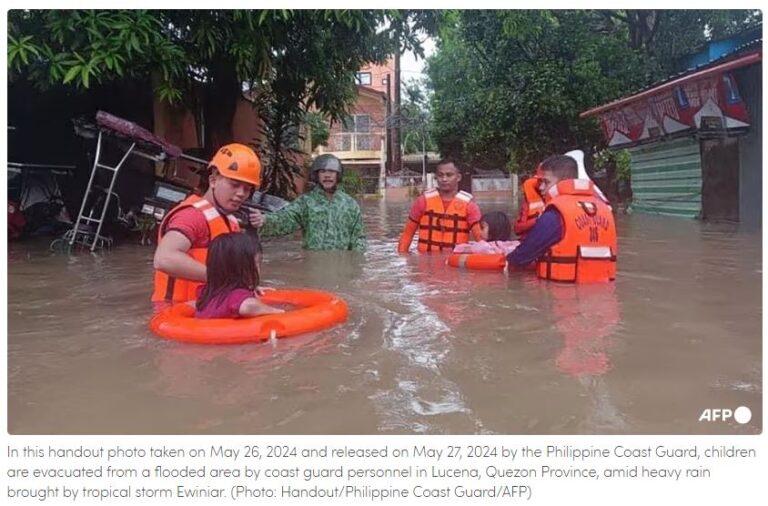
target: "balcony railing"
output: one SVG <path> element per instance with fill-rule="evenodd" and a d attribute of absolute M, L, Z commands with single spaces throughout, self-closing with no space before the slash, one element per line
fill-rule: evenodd
<path fill-rule="evenodd" d="M 329 136 L 327 151 L 335 152 L 352 151 L 379 151 L 381 148 L 382 133 L 334 133 Z"/>

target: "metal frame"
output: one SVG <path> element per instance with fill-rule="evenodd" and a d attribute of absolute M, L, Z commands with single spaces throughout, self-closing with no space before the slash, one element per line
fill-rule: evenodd
<path fill-rule="evenodd" d="M 99 131 L 95 158 L 88 184 L 86 188 L 76 222 L 72 230 L 67 232 L 64 237 L 69 239 L 69 245 L 71 246 L 76 242 L 90 247 L 91 253 L 98 247 L 111 246 L 112 242 L 111 238 L 100 235 L 101 230 L 118 173 L 123 164 L 134 150 L 136 142 L 132 143 L 117 165 L 113 167 L 100 162 L 100 158 L 102 155 L 102 144 L 103 132 Z M 85 208 L 87 202 L 91 194 L 94 179 L 97 169 L 104 169 L 112 172 L 109 187 L 107 190 L 100 216 L 98 219 L 93 218 L 89 212 L 89 216 L 84 216 Z M 81 223 L 95 223 L 97 226 L 94 236 L 89 233 L 79 230 Z M 89 238 L 93 241 L 89 245 Z"/>
<path fill-rule="evenodd" d="M 119 196 L 113 192 L 118 173 L 130 155 L 136 155 L 154 162 L 163 162 L 168 158 L 164 150 L 155 155 L 142 150 L 142 141 L 124 138 L 120 136 L 111 136 L 108 128 L 99 127 L 94 162 L 89 179 L 74 226 L 53 243 L 65 242 L 70 247 L 76 243 L 88 247 L 92 253 L 98 248 L 111 247 L 112 243 L 112 237 L 100 235 L 109 204 L 113 195 L 119 200 Z M 94 181 L 96 174 L 99 169 L 110 171 L 111 175 L 109 187 L 105 189 L 105 197 L 99 218 L 93 216 L 93 204 L 86 215 L 86 206 L 95 188 Z M 116 142 L 125 152 L 116 166 L 111 166 L 102 161 L 104 154 L 102 147 L 102 140 L 111 138 L 120 142 Z M 207 165 L 207 161 L 182 153 L 179 158 L 203 165 Z M 87 228 L 86 225 L 96 225 L 95 233 Z M 96 129 L 87 125 L 83 128 L 90 128 L 93 133 Z"/>

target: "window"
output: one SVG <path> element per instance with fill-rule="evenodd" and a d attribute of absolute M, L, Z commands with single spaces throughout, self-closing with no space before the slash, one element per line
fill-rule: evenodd
<path fill-rule="evenodd" d="M 345 134 L 342 139 L 342 151 L 370 150 L 373 149 L 373 137 L 367 134 L 370 132 L 370 116 L 366 114 L 347 116 L 342 122 L 342 130 Z"/>
<path fill-rule="evenodd" d="M 355 132 L 360 133 L 368 133 L 370 130 L 370 115 L 355 115 Z"/>
<path fill-rule="evenodd" d="M 741 100 L 731 74 L 723 74 L 722 78 L 725 88 L 726 103 L 731 104 L 739 103 Z"/>
<path fill-rule="evenodd" d="M 372 82 L 372 74 L 369 72 L 358 72 L 356 75 L 356 82 L 357 84 L 370 86 Z"/>
<path fill-rule="evenodd" d="M 673 92 L 679 109 L 687 109 L 689 106 L 689 102 L 686 94 L 682 87 L 676 87 Z"/>
<path fill-rule="evenodd" d="M 368 133 L 370 129 L 370 116 L 366 114 L 356 115 L 346 117 L 342 123 L 342 131 L 348 133 Z"/>

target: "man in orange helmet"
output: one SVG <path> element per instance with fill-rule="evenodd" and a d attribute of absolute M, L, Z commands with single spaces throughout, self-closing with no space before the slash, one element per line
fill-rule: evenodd
<path fill-rule="evenodd" d="M 169 212 L 159 227 L 157 248 L 154 257 L 155 278 L 152 302 L 180 302 L 196 299 L 196 288 L 207 279 L 205 263 L 209 241 L 221 234 L 240 231 L 240 226 L 233 215 L 261 184 L 261 163 L 255 152 L 250 148 L 242 144 L 233 143 L 220 148 L 209 163 L 208 188 L 202 196 L 192 195 L 188 197 Z M 257 220 L 252 211 L 248 218 L 253 225 Z"/>

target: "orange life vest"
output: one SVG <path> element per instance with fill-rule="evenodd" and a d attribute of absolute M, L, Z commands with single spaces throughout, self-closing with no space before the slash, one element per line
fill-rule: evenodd
<path fill-rule="evenodd" d="M 469 242 L 469 230 L 474 224 L 469 224 L 467 220 L 467 206 L 472 199 L 472 195 L 463 191 L 458 192 L 446 209 L 438 191 L 433 189 L 425 192 L 426 210 L 420 219 L 419 226 L 418 251 L 423 252 L 441 251 L 445 249 L 452 249 L 455 245 Z"/>
<path fill-rule="evenodd" d="M 560 183 L 551 187 L 544 196 L 544 202 L 548 203 L 563 192 L 568 193 L 587 191 L 581 189 L 586 185 L 594 196 L 598 198 L 611 209 L 610 202 L 598 186 L 590 179 L 569 179 L 558 182 Z M 578 191 L 576 188 L 578 186 Z"/>
<path fill-rule="evenodd" d="M 539 178 L 534 176 L 525 180 L 522 186 L 522 192 L 523 200 L 521 204 L 519 214 L 514 226 L 514 230 L 517 235 L 521 236 L 525 234 L 534 226 L 536 221 L 543 211 L 545 207 L 545 203 L 542 197 L 538 192 Z"/>
<path fill-rule="evenodd" d="M 564 225 L 564 235 L 560 242 L 554 245 L 537 261 L 537 273 L 540 278 L 556 281 L 585 283 L 610 281 L 615 279 L 616 267 L 617 241 L 614 218 L 610 207 L 596 195 L 591 181 L 584 179 L 568 179 L 560 182 L 551 188 L 549 194 L 551 199 L 547 207 L 555 207 L 562 216 Z"/>
<path fill-rule="evenodd" d="M 240 227 L 236 219 L 230 215 L 222 215 L 211 203 L 199 196 L 193 194 L 181 202 L 168 213 L 162 222 L 158 232 L 158 245 L 164 235 L 170 218 L 183 208 L 193 207 L 200 211 L 207 220 L 210 241 L 221 234 L 240 231 Z M 154 278 L 154 291 L 152 297 L 152 302 L 184 302 L 196 299 L 196 290 L 202 283 L 171 276 L 164 272 L 155 269 Z M 200 263 L 205 264 L 207 257 L 208 247 L 198 248 L 193 247 L 186 253 Z"/>

